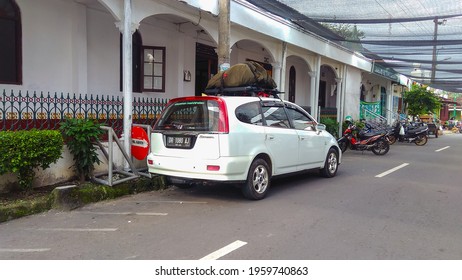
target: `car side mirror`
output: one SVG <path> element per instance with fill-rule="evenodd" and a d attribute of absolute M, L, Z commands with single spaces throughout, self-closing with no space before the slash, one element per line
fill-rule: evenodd
<path fill-rule="evenodd" d="M 324 124 L 318 123 L 316 126 L 316 130 L 321 131 L 327 130 L 326 129 L 326 125 Z"/>

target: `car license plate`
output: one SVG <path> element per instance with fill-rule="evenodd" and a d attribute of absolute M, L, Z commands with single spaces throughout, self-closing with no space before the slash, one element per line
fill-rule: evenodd
<path fill-rule="evenodd" d="M 191 146 L 191 137 L 189 136 L 167 136 L 166 141 L 166 147 L 173 148 L 190 148 Z"/>

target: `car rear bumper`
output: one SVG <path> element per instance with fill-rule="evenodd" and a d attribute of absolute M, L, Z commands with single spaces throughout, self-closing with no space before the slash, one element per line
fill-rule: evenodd
<path fill-rule="evenodd" d="M 232 157 L 223 157 L 214 160 L 196 159 L 193 160 L 174 157 L 156 156 L 152 154 L 149 154 L 147 159 L 148 163 L 148 170 L 150 173 L 180 178 L 201 180 L 220 181 L 245 181 L 247 177 L 247 172 L 252 159 L 248 156 Z"/>

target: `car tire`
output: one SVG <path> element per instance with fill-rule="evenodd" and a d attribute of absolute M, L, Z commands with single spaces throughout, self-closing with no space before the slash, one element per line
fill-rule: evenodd
<path fill-rule="evenodd" d="M 241 189 L 244 196 L 248 199 L 255 200 L 259 200 L 265 197 L 270 186 L 271 174 L 269 167 L 266 161 L 260 158 L 256 158 L 252 163 L 249 170 L 246 182 L 242 185 Z"/>
<path fill-rule="evenodd" d="M 338 152 L 334 148 L 330 148 L 330 149 L 327 154 L 325 162 L 324 167 L 320 169 L 320 173 L 323 177 L 330 178 L 334 177 L 336 175 L 338 168 L 338 160 L 339 160 L 338 156 Z"/>

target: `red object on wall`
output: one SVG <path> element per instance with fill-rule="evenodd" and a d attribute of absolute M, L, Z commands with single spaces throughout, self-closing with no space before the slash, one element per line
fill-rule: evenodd
<path fill-rule="evenodd" d="M 142 128 L 138 126 L 133 126 L 131 135 L 132 139 L 131 151 L 133 156 L 134 157 L 139 160 L 142 160 L 146 158 L 148 154 L 150 145 L 148 136 L 145 130 Z"/>

